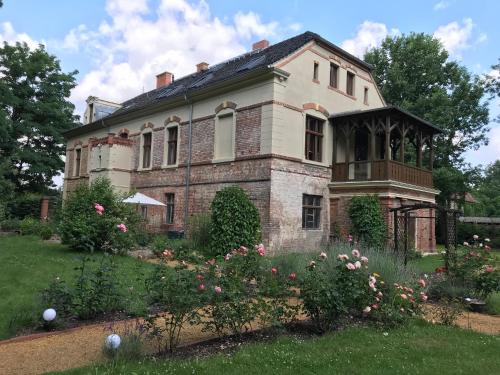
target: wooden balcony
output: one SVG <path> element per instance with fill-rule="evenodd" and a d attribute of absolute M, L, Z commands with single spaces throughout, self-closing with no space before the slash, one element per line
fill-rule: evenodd
<path fill-rule="evenodd" d="M 363 161 L 344 163 L 335 163 L 333 166 L 332 177 L 332 181 L 336 182 L 359 181 L 372 181 L 391 180 L 419 186 L 433 188 L 432 171 L 392 160 L 376 160 L 374 161 Z"/>

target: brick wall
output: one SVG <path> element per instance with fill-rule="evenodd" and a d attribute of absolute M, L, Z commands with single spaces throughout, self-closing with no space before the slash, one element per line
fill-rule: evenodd
<path fill-rule="evenodd" d="M 158 131 L 153 131 L 153 135 L 152 146 L 153 146 L 152 153 L 152 168 L 160 168 L 163 163 L 165 144 L 164 145 L 165 137 L 165 131 L 166 130 L 162 129 Z"/>
<path fill-rule="evenodd" d="M 258 155 L 260 151 L 261 127 L 261 119 L 262 107 L 256 107 L 254 108 L 238 111 L 236 115 L 235 151 L 236 157 L 242 157 L 252 155 Z"/>

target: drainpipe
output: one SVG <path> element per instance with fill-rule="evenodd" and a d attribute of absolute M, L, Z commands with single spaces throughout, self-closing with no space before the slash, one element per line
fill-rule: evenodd
<path fill-rule="evenodd" d="M 188 224 L 189 206 L 188 208 L 189 202 L 190 174 L 191 167 L 192 145 L 192 127 L 193 109 L 193 105 L 192 101 L 188 96 L 186 91 L 184 96 L 185 100 L 189 105 L 189 112 L 188 135 L 188 148 L 187 163 L 185 183 L 185 188 L 184 211 L 184 234 L 186 237 Z"/>

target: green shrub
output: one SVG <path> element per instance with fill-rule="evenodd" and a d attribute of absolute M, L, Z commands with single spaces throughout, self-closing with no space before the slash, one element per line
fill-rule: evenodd
<path fill-rule="evenodd" d="M 211 218 L 209 214 L 197 214 L 192 216 L 189 220 L 188 231 L 189 240 L 192 248 L 203 252 L 205 250 L 209 248 L 210 244 L 211 222 Z"/>
<path fill-rule="evenodd" d="M 12 218 L 14 219 L 7 219 L 3 220 L 0 224 L 0 228 L 4 231 L 20 231 L 21 221 L 18 219 Z"/>
<path fill-rule="evenodd" d="M 51 227 L 47 224 L 43 224 L 39 227 L 38 234 L 42 240 L 49 240 L 53 235 L 53 231 Z"/>
<path fill-rule="evenodd" d="M 379 199 L 375 196 L 360 196 L 358 197 L 353 197 L 350 202 L 348 211 L 352 226 L 352 234 L 357 237 L 360 241 L 366 242 L 370 246 L 380 248 L 385 247 L 387 232 L 386 224 L 381 207 Z"/>
<path fill-rule="evenodd" d="M 69 196 L 65 202 L 61 215 L 60 232 L 63 243 L 68 244 L 73 250 L 91 252 L 101 250 L 116 253 L 126 253 L 132 246 L 136 229 L 140 219 L 135 211 L 134 206 L 123 202 L 124 196 L 113 191 L 110 180 L 102 178 L 94 180 L 91 185 L 81 184 Z M 123 232 L 118 228 L 118 224 L 125 224 L 127 231 Z M 96 204 L 105 208 L 101 215 L 96 208 Z"/>
<path fill-rule="evenodd" d="M 167 249 L 167 245 L 168 241 L 167 237 L 162 235 L 157 235 L 159 236 L 155 236 L 152 242 L 152 250 L 154 255 L 159 256 L 161 255 L 163 251 Z"/>
<path fill-rule="evenodd" d="M 212 254 L 222 255 L 241 246 L 252 246 L 260 241 L 261 237 L 260 221 L 259 212 L 242 188 L 235 186 L 231 186 L 217 192 L 211 206 L 212 210 L 211 241 L 211 248 Z"/>
<path fill-rule="evenodd" d="M 20 226 L 21 234 L 24 235 L 39 235 L 39 232 L 42 225 L 39 220 L 36 219 L 31 217 L 25 217 L 21 222 Z"/>
<path fill-rule="evenodd" d="M 20 194 L 16 195 L 13 199 L 6 202 L 5 209 L 7 217 L 17 218 L 21 220 L 27 217 L 39 217 L 40 213 L 42 195 L 40 194 L 28 193 L 30 194 Z"/>

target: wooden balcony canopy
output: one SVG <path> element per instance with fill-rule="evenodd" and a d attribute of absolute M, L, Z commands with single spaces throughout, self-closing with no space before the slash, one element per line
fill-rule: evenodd
<path fill-rule="evenodd" d="M 332 181 L 369 180 L 395 180 L 407 183 L 432 187 L 433 141 L 434 135 L 442 132 L 438 127 L 404 110 L 394 106 L 389 106 L 380 108 L 361 111 L 346 112 L 330 116 L 330 122 L 333 127 L 333 170 Z"/>

